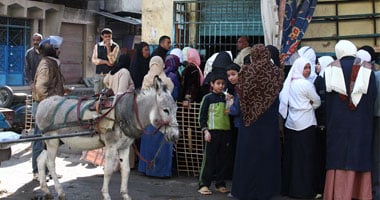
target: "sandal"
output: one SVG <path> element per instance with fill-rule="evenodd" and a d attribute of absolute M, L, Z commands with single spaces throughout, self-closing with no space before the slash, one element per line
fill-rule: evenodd
<path fill-rule="evenodd" d="M 218 192 L 223 193 L 228 193 L 231 191 L 225 187 L 220 187 L 216 189 Z"/>
<path fill-rule="evenodd" d="M 205 195 L 211 195 L 212 193 L 211 189 L 210 191 L 209 188 L 206 186 L 201 187 L 198 191 L 200 194 Z"/>

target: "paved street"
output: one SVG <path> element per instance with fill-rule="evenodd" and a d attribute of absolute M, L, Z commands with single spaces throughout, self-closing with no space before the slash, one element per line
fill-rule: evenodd
<path fill-rule="evenodd" d="M 129 181 L 129 193 L 134 200 L 230 200 L 234 198 L 229 198 L 224 194 L 215 192 L 211 195 L 200 195 L 197 191 L 197 177 L 175 176 L 169 179 L 151 178 L 141 174 L 132 169 Z M 102 167 L 97 167 L 80 160 L 81 152 L 70 149 L 62 145 L 59 150 L 59 155 L 56 160 L 58 174 L 64 175 L 60 180 L 66 193 L 67 199 L 76 200 L 101 200 L 102 198 L 100 190 L 102 185 L 103 175 Z M 22 200 L 39 199 L 43 193 L 39 190 L 38 182 L 32 181 L 31 164 L 31 150 L 30 143 L 20 143 L 12 145 L 12 159 L 2 162 L 0 168 L 0 199 L 9 200 Z M 120 173 L 115 171 L 110 184 L 110 194 L 113 199 L 122 199 L 119 194 L 120 180 Z M 53 181 L 49 181 L 48 185 L 55 199 L 58 198 L 53 185 Z M 279 196 L 272 199 L 275 200 L 293 200 L 289 198 Z M 227 186 L 231 188 L 231 181 L 227 181 Z"/>
<path fill-rule="evenodd" d="M 136 170 L 132 170 L 131 176 L 129 182 L 129 193 L 133 199 L 142 200 L 154 199 L 161 200 L 174 200 L 178 199 L 185 200 L 195 200 L 199 199 L 210 200 L 217 200 L 230 199 L 224 194 L 215 193 L 209 196 L 203 196 L 197 193 L 197 179 L 194 177 L 176 176 L 169 179 L 164 179 L 150 178 L 140 174 Z M 64 175 L 60 180 L 66 192 L 67 199 L 92 199 L 90 200 L 102 199 L 100 190 L 102 185 L 102 168 L 91 165 L 79 160 L 81 154 L 72 150 L 61 148 L 59 156 L 57 159 L 57 173 Z M 31 199 L 42 194 L 36 181 L 32 181 L 31 164 L 31 152 L 30 143 L 20 143 L 12 146 L 12 159 L 1 163 L 0 170 L 0 189 L 8 191 L 0 194 L 0 199 L 14 199 L 16 200 Z M 117 171 L 112 178 L 110 186 L 110 193 L 113 199 L 120 199 L 119 191 L 120 183 L 120 175 Z M 52 185 L 53 181 L 49 181 L 48 185 L 57 200 L 57 195 Z M 228 185 L 232 183 L 229 180 Z"/>

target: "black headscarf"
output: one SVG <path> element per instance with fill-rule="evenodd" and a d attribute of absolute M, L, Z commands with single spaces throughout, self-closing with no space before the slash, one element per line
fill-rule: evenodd
<path fill-rule="evenodd" d="M 272 45 L 267 45 L 266 47 L 269 51 L 274 64 L 279 67 L 281 67 L 280 59 L 279 54 L 279 50 L 277 49 L 278 48 Z"/>
<path fill-rule="evenodd" d="M 231 92 L 233 91 L 233 87 L 231 83 L 228 81 L 227 72 L 227 68 L 230 64 L 234 63 L 233 62 L 230 55 L 227 52 L 223 51 L 216 56 L 216 57 L 212 65 L 212 71 L 209 73 L 207 75 L 204 80 L 201 90 L 202 92 L 202 96 L 203 96 L 210 92 L 210 85 L 211 77 L 215 75 L 215 74 L 219 74 L 223 76 L 225 80 L 226 86 L 227 87 L 229 92 Z"/>
<path fill-rule="evenodd" d="M 125 54 L 121 54 L 123 55 L 120 55 L 117 62 L 114 67 L 113 67 L 110 72 L 112 76 L 113 75 L 121 69 L 124 68 L 129 69 L 130 64 L 130 60 L 129 55 Z"/>
<path fill-rule="evenodd" d="M 165 61 L 167 54 L 167 52 L 170 50 L 167 50 L 160 46 L 158 46 L 153 52 L 151 56 L 151 57 L 158 56 L 159 56 Z"/>
<path fill-rule="evenodd" d="M 150 46 L 145 42 L 141 42 L 136 48 L 133 58 L 131 62 L 130 69 L 131 76 L 133 80 L 135 88 L 137 89 L 141 88 L 144 77 L 148 72 L 149 71 L 149 67 L 150 57 L 148 58 L 144 58 L 142 53 L 142 49 L 146 46 Z"/>

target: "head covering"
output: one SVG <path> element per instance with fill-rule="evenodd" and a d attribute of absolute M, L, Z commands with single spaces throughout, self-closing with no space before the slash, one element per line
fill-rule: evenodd
<path fill-rule="evenodd" d="M 367 51 L 370 55 L 371 56 L 371 60 L 368 62 L 372 62 L 374 61 L 376 57 L 374 48 L 373 48 L 370 46 L 366 45 L 361 47 L 360 46 L 359 50 L 363 50 Z"/>
<path fill-rule="evenodd" d="M 370 53 L 362 49 L 361 49 L 357 51 L 356 56 L 357 57 L 361 59 L 361 62 L 365 61 L 366 62 L 371 62 L 371 57 Z"/>
<path fill-rule="evenodd" d="M 42 41 L 43 38 L 42 34 L 38 33 L 34 33 L 33 36 L 34 37 L 40 37 Z"/>
<path fill-rule="evenodd" d="M 176 55 L 179 59 L 180 63 L 183 63 L 183 55 L 182 50 L 178 48 L 175 48 L 171 50 L 170 53 L 171 54 Z"/>
<path fill-rule="evenodd" d="M 283 85 L 283 87 L 280 93 L 280 99 L 279 112 L 283 118 L 287 117 L 288 110 L 288 106 L 290 87 L 291 81 L 297 79 L 306 79 L 303 75 L 303 71 L 306 64 L 309 63 L 310 65 L 310 60 L 306 58 L 302 57 L 298 57 L 300 58 L 296 59 L 291 68 Z"/>
<path fill-rule="evenodd" d="M 180 60 L 179 59 L 176 55 L 171 54 L 167 56 L 165 60 L 165 66 L 164 70 L 166 75 L 170 72 L 176 73 L 180 64 Z"/>
<path fill-rule="evenodd" d="M 188 63 L 194 64 L 197 68 L 199 74 L 200 80 L 200 85 L 202 85 L 204 80 L 204 78 L 202 70 L 200 69 L 201 59 L 200 61 L 200 56 L 197 50 L 193 48 L 188 48 L 187 53 L 187 59 Z"/>
<path fill-rule="evenodd" d="M 49 44 L 54 48 L 60 48 L 61 45 L 63 41 L 63 38 L 59 36 L 50 36 L 42 40 L 39 44 L 40 47 L 45 44 Z"/>
<path fill-rule="evenodd" d="M 211 72 L 213 68 L 213 64 L 215 60 L 219 53 L 218 51 L 217 53 L 215 53 L 210 57 L 207 59 L 204 70 L 204 77 L 206 77 L 208 73 L 210 73 Z M 233 55 L 232 57 L 232 52 L 230 51 L 224 51 L 227 52 L 230 56 L 232 61 Z"/>
<path fill-rule="evenodd" d="M 216 57 L 219 53 L 217 53 L 219 52 L 215 53 L 210 57 L 207 59 L 204 70 L 204 77 L 206 77 L 208 73 L 210 73 L 212 70 L 212 65 Z"/>
<path fill-rule="evenodd" d="M 323 56 L 319 58 L 318 57 L 318 61 L 319 63 L 321 68 L 319 74 L 322 78 L 324 76 L 324 72 L 326 67 L 335 60 L 330 56 Z"/>
<path fill-rule="evenodd" d="M 248 126 L 256 121 L 273 103 L 278 96 L 284 79 L 284 71 L 270 61 L 270 51 L 262 44 L 257 44 L 252 47 L 251 53 L 252 61 L 251 65 L 243 65 L 239 74 L 239 81 L 237 84 L 238 93 L 241 109 L 243 115 L 244 125 Z"/>
<path fill-rule="evenodd" d="M 115 65 L 111 69 L 109 73 L 112 75 L 113 75 L 119 71 L 120 69 L 124 68 L 128 70 L 128 69 L 130 65 L 130 59 L 129 55 L 125 54 L 121 54 L 123 55 L 120 55 Z"/>
<path fill-rule="evenodd" d="M 233 63 L 233 61 L 231 57 L 227 52 L 223 51 L 219 53 L 216 57 L 212 65 L 212 67 L 213 69 L 218 68 L 226 69 L 226 67 L 232 63 Z"/>
<path fill-rule="evenodd" d="M 200 56 L 197 50 L 193 48 L 189 48 L 187 51 L 187 59 L 188 63 L 192 63 L 198 66 L 199 67 L 201 63 L 200 58 Z"/>
<path fill-rule="evenodd" d="M 109 28 L 104 28 L 101 30 L 101 34 L 108 33 L 112 34 L 112 30 Z"/>
<path fill-rule="evenodd" d="M 316 78 L 315 70 L 316 58 L 316 54 L 312 47 L 308 46 L 304 46 L 297 51 L 300 57 L 302 57 L 307 58 L 310 62 L 311 67 L 311 71 L 310 75 L 307 79 L 313 82 L 314 82 L 315 76 Z"/>
<path fill-rule="evenodd" d="M 154 77 L 157 76 L 166 84 L 170 92 L 172 92 L 174 87 L 172 81 L 168 78 L 164 72 L 164 63 L 161 57 L 159 56 L 155 56 L 151 58 L 149 65 L 149 69 L 148 73 L 144 76 L 143 84 L 142 85 L 142 89 L 146 89 L 153 86 Z"/>
<path fill-rule="evenodd" d="M 339 59 L 343 58 L 341 57 L 350 56 L 356 56 L 357 49 L 355 45 L 351 42 L 347 40 L 341 40 L 335 45 L 335 49 L 336 57 Z"/>
<path fill-rule="evenodd" d="M 277 66 L 280 67 L 281 65 L 279 54 L 279 52 L 278 48 L 272 45 L 268 45 L 265 47 L 269 50 L 271 57 L 272 62 Z"/>
<path fill-rule="evenodd" d="M 226 67 L 227 72 L 229 70 L 234 70 L 238 72 L 239 72 L 241 68 L 240 65 L 236 64 L 237 63 L 233 63 L 229 65 Z"/>
<path fill-rule="evenodd" d="M 39 44 L 39 50 L 41 55 L 43 56 L 47 56 L 51 57 L 58 58 L 59 55 L 57 50 L 56 49 L 60 48 L 61 44 L 62 44 L 63 38 L 58 36 L 49 36 L 49 37 L 42 40 Z"/>
<path fill-rule="evenodd" d="M 139 44 L 138 44 L 135 50 L 135 52 L 130 65 L 129 70 L 131 74 L 136 90 L 137 89 L 141 88 L 144 76 L 146 75 L 149 69 L 149 63 L 150 59 L 149 57 L 147 58 L 144 57 L 142 52 L 144 47 L 147 46 L 149 47 L 148 43 L 142 42 Z"/>

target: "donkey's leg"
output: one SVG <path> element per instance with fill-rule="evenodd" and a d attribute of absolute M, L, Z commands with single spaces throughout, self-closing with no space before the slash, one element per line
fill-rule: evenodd
<path fill-rule="evenodd" d="M 57 191 L 59 200 L 61 200 L 65 199 L 65 194 L 63 190 L 62 186 L 59 181 L 57 175 L 56 171 L 55 160 L 57 155 L 59 144 L 59 140 L 57 139 L 53 139 L 51 140 L 47 140 L 45 141 L 47 149 L 47 166 L 52 177 L 54 181 L 54 185 L 56 190 Z M 46 179 L 46 177 L 43 178 Z"/>
<path fill-rule="evenodd" d="M 47 155 L 47 151 L 45 150 L 43 150 L 37 158 L 37 162 L 38 170 L 39 174 L 40 188 L 43 192 L 45 196 L 46 199 L 51 199 L 53 196 L 51 194 L 46 182 L 46 175 L 45 173 L 47 161 L 48 160 Z"/>
<path fill-rule="evenodd" d="M 119 150 L 120 163 L 121 179 L 121 185 L 120 192 L 123 198 L 123 200 L 132 200 L 132 199 L 128 194 L 128 182 L 130 171 L 129 155 L 130 151 L 130 145 L 128 148 L 122 149 Z"/>
<path fill-rule="evenodd" d="M 113 169 L 114 163 L 117 153 L 117 151 L 115 147 L 110 147 L 106 146 L 105 149 L 105 158 L 104 175 L 102 191 L 103 199 L 106 200 L 111 200 L 111 198 L 109 194 L 109 184 L 111 177 L 113 173 Z"/>

